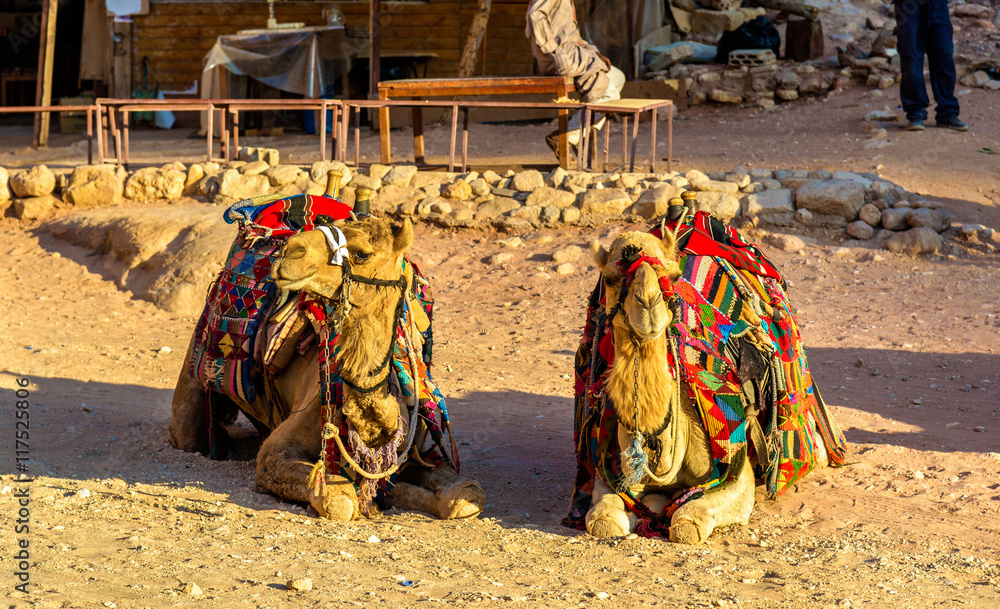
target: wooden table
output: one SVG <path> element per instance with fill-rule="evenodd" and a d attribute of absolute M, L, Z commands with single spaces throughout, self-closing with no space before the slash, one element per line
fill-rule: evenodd
<path fill-rule="evenodd" d="M 414 100 L 426 97 L 491 95 L 553 94 L 553 100 L 566 97 L 575 90 L 572 77 L 534 76 L 516 76 L 512 77 L 488 77 L 413 79 L 379 82 L 379 100 L 384 101 L 401 98 Z M 389 107 L 379 107 L 379 126 L 381 157 L 381 164 L 391 164 Z M 418 164 L 424 162 L 424 143 L 422 131 L 422 107 L 413 106 L 414 157 Z M 559 108 L 559 162 L 564 168 L 568 165 L 569 153 L 569 144 L 566 136 L 569 108 Z"/>
<path fill-rule="evenodd" d="M 639 99 L 620 99 L 601 103 L 587 104 L 585 110 L 583 134 L 580 151 L 580 158 L 587 157 L 586 166 L 590 167 L 590 126 L 593 113 L 622 115 L 623 122 L 622 137 L 622 164 L 625 164 L 628 139 L 628 121 L 630 115 L 633 121 L 631 151 L 629 158 L 629 172 L 634 172 L 639 119 L 643 112 L 651 112 L 651 146 L 650 169 L 651 173 L 656 173 L 656 162 L 657 110 L 662 107 L 666 107 L 668 116 L 667 125 L 668 134 L 667 141 L 667 171 L 672 171 L 672 134 L 673 102 L 669 100 Z M 608 120 L 603 126 L 603 160 L 604 170 L 607 171 L 608 157 Z"/>

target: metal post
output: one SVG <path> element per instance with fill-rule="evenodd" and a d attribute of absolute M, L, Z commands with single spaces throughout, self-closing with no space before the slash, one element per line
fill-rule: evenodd
<path fill-rule="evenodd" d="M 449 172 L 454 172 L 455 146 L 457 131 L 458 109 L 457 104 L 452 106 L 450 149 L 449 160 Z"/>
<path fill-rule="evenodd" d="M 130 134 L 129 123 L 129 110 L 122 110 L 122 117 L 123 143 L 123 156 L 122 163 L 126 171 L 129 169 L 129 138 Z"/>
<path fill-rule="evenodd" d="M 657 155 L 656 146 L 657 120 L 658 108 L 652 108 L 651 111 L 652 116 L 651 125 L 651 158 L 650 156 L 651 164 L 651 173 L 656 173 L 656 157 Z"/>
<path fill-rule="evenodd" d="M 634 172 L 638 130 L 640 121 L 639 118 L 639 112 L 635 111 L 633 118 L 632 141 L 630 156 L 629 172 Z"/>
<path fill-rule="evenodd" d="M 462 154 L 462 172 L 467 172 L 468 129 L 469 121 L 469 111 L 468 107 L 463 107 L 463 131 Z"/>

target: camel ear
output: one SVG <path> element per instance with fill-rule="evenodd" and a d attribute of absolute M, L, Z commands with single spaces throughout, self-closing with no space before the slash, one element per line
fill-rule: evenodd
<path fill-rule="evenodd" d="M 393 251 L 398 254 L 401 254 L 408 250 L 414 239 L 414 235 L 412 223 L 409 219 L 405 219 L 401 225 L 393 227 Z"/>
<path fill-rule="evenodd" d="M 598 268 L 602 269 L 607 265 L 609 253 L 605 248 L 600 245 L 598 241 L 595 240 L 591 242 L 591 248 L 594 254 L 595 260 Z"/>

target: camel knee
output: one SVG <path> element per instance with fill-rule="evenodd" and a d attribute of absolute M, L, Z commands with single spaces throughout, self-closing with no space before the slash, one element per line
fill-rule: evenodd
<path fill-rule="evenodd" d="M 481 486 L 477 481 L 458 479 L 436 492 L 439 517 L 443 519 L 469 518 L 477 516 L 481 513 L 485 505 L 485 494 Z"/>

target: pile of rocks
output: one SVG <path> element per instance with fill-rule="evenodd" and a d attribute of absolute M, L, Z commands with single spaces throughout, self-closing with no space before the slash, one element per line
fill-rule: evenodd
<path fill-rule="evenodd" d="M 222 167 L 215 163 L 196 163 L 186 167 L 178 162 L 130 173 L 110 167 L 83 166 L 60 176 L 41 165 L 9 175 L 0 167 L 0 208 L 23 220 L 45 219 L 58 206 L 82 208 L 115 205 L 125 198 L 140 201 L 171 201 L 186 195 L 223 205 L 265 194 L 324 194 L 327 172 L 333 168 L 343 174 L 340 198 L 353 205 L 357 187 L 373 190 L 371 208 L 377 213 L 420 218 L 448 227 L 497 228 L 514 232 L 561 225 L 593 225 L 622 220 L 653 220 L 665 214 L 671 200 L 693 190 L 697 207 L 725 222 L 755 227 L 804 225 L 843 229 L 851 239 L 882 242 L 891 250 L 924 253 L 938 251 L 942 244 L 941 233 L 951 228 L 951 214 L 937 201 L 927 200 L 871 173 L 773 170 L 737 166 L 728 172 L 696 170 L 655 174 L 596 174 L 556 169 L 546 174 L 536 170 L 458 174 L 420 171 L 414 166 L 372 164 L 365 173 L 356 172 L 338 162 L 318 162 L 307 168 L 278 164 L 276 154 L 271 161 L 237 161 Z"/>

